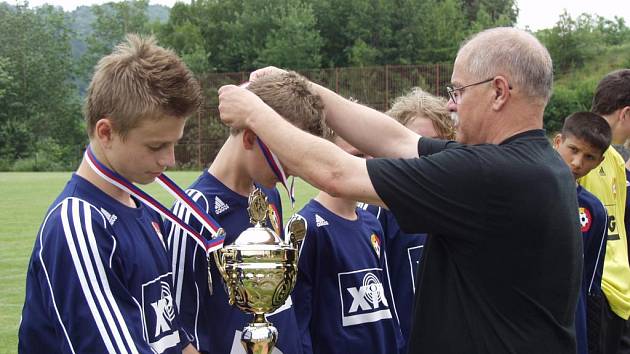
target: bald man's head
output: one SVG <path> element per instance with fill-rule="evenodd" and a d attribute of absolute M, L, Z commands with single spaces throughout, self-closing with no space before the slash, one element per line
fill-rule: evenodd
<path fill-rule="evenodd" d="M 505 76 L 512 87 L 517 88 L 525 96 L 540 99 L 542 104 L 546 104 L 551 95 L 553 80 L 553 70 L 551 58 L 546 48 L 532 35 L 528 32 L 508 27 L 500 27 L 483 31 L 473 36 L 464 43 L 458 53 L 455 64 L 480 80 L 484 80 L 499 75 Z"/>

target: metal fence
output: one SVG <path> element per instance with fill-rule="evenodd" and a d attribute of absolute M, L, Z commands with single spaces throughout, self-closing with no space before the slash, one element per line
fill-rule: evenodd
<path fill-rule="evenodd" d="M 392 100 L 408 91 L 413 87 L 419 86 L 428 92 L 441 96 L 446 97 L 445 85 L 449 83 L 452 70 L 452 64 L 432 64 L 428 65 L 419 65 L 337 68 L 299 71 L 300 73 L 315 82 L 335 91 L 345 97 L 353 97 L 361 103 L 385 112 L 390 107 Z M 220 86 L 227 84 L 239 84 L 245 82 L 249 76 L 249 72 L 240 72 L 236 73 L 221 73 L 207 74 L 200 77 L 206 102 L 196 117 L 191 118 L 187 124 L 184 136 L 176 148 L 176 155 L 179 168 L 191 168 L 200 169 L 206 166 L 213 160 L 229 133 L 229 129 L 220 122 L 218 111 L 218 100 L 217 91 Z"/>

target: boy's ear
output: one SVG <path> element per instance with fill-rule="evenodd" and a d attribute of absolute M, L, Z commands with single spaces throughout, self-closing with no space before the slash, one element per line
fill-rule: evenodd
<path fill-rule="evenodd" d="M 562 141 L 562 135 L 561 133 L 557 133 L 553 140 L 553 145 L 554 149 L 557 149 Z"/>
<path fill-rule="evenodd" d="M 97 121 L 94 128 L 94 132 L 93 137 L 98 141 L 105 147 L 109 147 L 110 143 L 112 142 L 114 133 L 113 124 L 111 120 L 107 116 Z"/>
<path fill-rule="evenodd" d="M 244 128 L 242 133 L 242 137 L 243 145 L 246 150 L 250 150 L 254 148 L 256 144 L 257 135 L 251 130 L 246 128 Z"/>

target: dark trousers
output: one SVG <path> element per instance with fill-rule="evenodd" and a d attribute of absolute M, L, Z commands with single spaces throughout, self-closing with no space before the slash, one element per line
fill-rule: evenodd
<path fill-rule="evenodd" d="M 630 354 L 630 322 L 620 317 L 612 311 L 603 293 L 602 296 L 594 297 L 589 296 L 587 308 L 588 318 L 588 345 L 590 354 Z"/>

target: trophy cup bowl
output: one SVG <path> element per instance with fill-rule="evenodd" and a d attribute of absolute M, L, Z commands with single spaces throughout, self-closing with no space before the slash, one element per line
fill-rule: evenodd
<path fill-rule="evenodd" d="M 241 341 L 248 354 L 267 354 L 271 352 L 277 340 L 278 334 L 277 329 L 265 319 L 265 314 L 271 313 L 284 304 L 291 292 L 295 284 L 297 273 L 297 250 L 280 239 L 276 232 L 263 226 L 260 198 L 263 198 L 266 206 L 266 198 L 259 189 L 251 193 L 259 193 L 263 196 L 255 195 L 256 201 L 250 194 L 250 218 L 257 224 L 242 232 L 233 244 L 224 247 L 214 253 L 215 261 L 225 284 L 229 297 L 229 302 L 243 311 L 254 315 L 253 322 L 243 329 Z M 255 210 L 251 207 L 258 203 L 258 215 Z"/>

